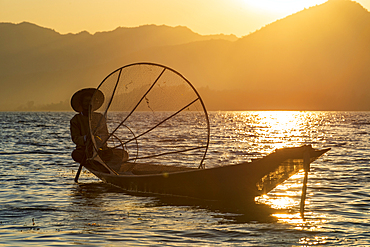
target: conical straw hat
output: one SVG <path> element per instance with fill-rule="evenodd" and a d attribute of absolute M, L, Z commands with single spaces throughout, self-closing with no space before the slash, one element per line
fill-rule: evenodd
<path fill-rule="evenodd" d="M 71 105 L 73 109 L 77 112 L 82 112 L 83 110 L 81 103 L 82 103 L 82 98 L 87 95 L 89 95 L 93 97 L 92 102 L 92 107 L 93 107 L 92 111 L 94 111 L 100 108 L 104 102 L 104 95 L 100 90 L 93 88 L 85 88 L 78 91 L 72 96 L 71 101 Z"/>

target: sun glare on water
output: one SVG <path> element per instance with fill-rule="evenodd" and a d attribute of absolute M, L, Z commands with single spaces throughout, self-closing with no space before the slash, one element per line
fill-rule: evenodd
<path fill-rule="evenodd" d="M 291 146 L 296 146 L 297 142 L 304 143 L 306 117 L 304 113 L 295 111 L 267 111 L 265 112 L 259 112 L 256 118 L 259 126 L 265 126 L 259 131 L 263 132 L 267 132 L 263 135 L 259 135 L 266 140 L 260 140 L 263 142 L 269 142 L 271 146 L 275 149 Z"/>
<path fill-rule="evenodd" d="M 316 147 L 315 143 L 320 143 L 323 137 L 319 135 L 318 127 L 322 126 L 321 113 L 317 112 L 283 111 L 260 111 L 258 112 L 245 112 L 245 119 L 254 135 L 249 135 L 254 137 L 254 143 L 260 149 L 269 151 L 268 153 L 276 149 L 287 147 L 296 147 L 305 144 L 311 144 Z M 294 175 L 282 184 L 281 184 L 268 194 L 260 197 L 256 198 L 257 202 L 269 205 L 272 208 L 280 211 L 273 215 L 281 222 L 296 225 L 299 229 L 306 224 L 302 219 L 299 212 L 299 207 L 302 190 L 302 185 L 304 173 L 302 169 L 302 171 Z M 311 219 L 310 223 L 315 224 L 315 220 Z M 309 205 L 309 198 L 304 204 Z"/>
<path fill-rule="evenodd" d="M 222 139 L 213 138 L 212 143 L 220 143 L 220 145 L 216 145 L 217 153 L 221 164 L 231 164 L 230 160 L 235 164 L 256 158 L 260 158 L 269 154 L 280 148 L 297 147 L 304 145 L 311 145 L 315 148 L 324 148 L 327 138 L 330 138 L 324 130 L 329 125 L 326 119 L 327 113 L 310 111 L 245 111 L 241 112 L 236 112 L 214 113 L 211 118 L 215 126 L 222 135 Z M 305 202 L 306 207 L 305 212 L 305 216 L 309 216 L 310 220 L 303 220 L 300 214 L 300 206 L 304 173 L 303 168 L 300 172 L 292 176 L 266 195 L 256 197 L 256 202 L 267 205 L 277 211 L 273 215 L 278 221 L 290 224 L 300 229 L 310 224 L 310 229 L 315 229 L 316 225 L 326 219 L 324 215 L 316 219 L 309 207 L 311 194 L 308 192 Z M 231 141 L 225 146 L 225 137 Z M 221 124 L 223 120 L 228 124 Z M 309 177 L 315 176 L 310 173 Z M 222 119 L 220 122 L 215 121 Z"/>
<path fill-rule="evenodd" d="M 211 145 L 220 153 L 222 149 L 222 155 L 219 156 L 221 163 L 230 164 L 230 158 L 234 164 L 253 158 L 257 158 L 261 155 L 266 155 L 277 149 L 288 147 L 297 147 L 306 144 L 311 144 L 320 143 L 323 137 L 322 133 L 316 131 L 320 126 L 321 112 L 285 111 L 246 111 L 244 112 L 228 112 L 221 116 L 223 121 L 228 122 L 228 126 L 221 127 L 219 131 L 223 133 L 223 140 L 215 140 L 215 142 L 219 141 L 223 143 L 225 138 L 230 140 L 230 147 L 223 145 Z M 221 122 L 217 126 L 224 126 Z M 240 155 L 235 155 L 236 152 Z"/>

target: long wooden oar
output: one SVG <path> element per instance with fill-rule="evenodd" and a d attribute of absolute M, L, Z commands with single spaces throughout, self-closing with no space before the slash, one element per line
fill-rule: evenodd
<path fill-rule="evenodd" d="M 305 203 L 307 188 L 308 177 L 308 173 L 310 169 L 310 155 L 309 148 L 307 147 L 303 155 L 304 169 L 305 175 L 304 173 L 304 178 L 303 182 L 301 198 L 300 207 L 300 214 L 303 220 L 304 220 L 304 213 Z"/>
<path fill-rule="evenodd" d="M 82 162 L 81 162 L 76 174 L 74 181 L 77 183 L 78 183 L 78 181 L 82 168 L 84 165 L 83 165 L 86 161 L 86 152 L 88 151 L 86 151 L 82 159 Z"/>
<path fill-rule="evenodd" d="M 77 183 L 78 183 L 78 179 L 80 175 L 83 165 L 82 163 L 81 163 L 76 174 L 74 181 Z"/>

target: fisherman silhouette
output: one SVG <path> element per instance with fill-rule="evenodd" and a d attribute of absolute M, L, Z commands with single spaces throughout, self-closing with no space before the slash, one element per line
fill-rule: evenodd
<path fill-rule="evenodd" d="M 109 135 L 105 119 L 102 114 L 94 112 L 101 107 L 104 101 L 104 96 L 101 91 L 93 88 L 86 88 L 76 92 L 71 99 L 71 106 L 77 113 L 70 121 L 70 129 L 72 140 L 76 145 L 75 149 L 72 153 L 72 159 L 84 166 L 87 158 L 93 156 L 93 144 L 91 138 L 94 135 L 94 142 L 102 142 L 96 146 L 101 147 L 97 151 L 107 160 L 111 155 L 111 150 L 107 147 L 106 142 L 109 136 Z M 91 135 L 89 123 L 90 113 L 94 117 L 90 119 L 97 120 L 94 127 L 95 133 Z"/>

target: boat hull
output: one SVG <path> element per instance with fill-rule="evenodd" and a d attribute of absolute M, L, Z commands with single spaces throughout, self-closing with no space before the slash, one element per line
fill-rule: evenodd
<path fill-rule="evenodd" d="M 265 194 L 287 179 L 294 174 L 303 169 L 304 158 L 305 152 L 309 154 L 309 161 L 312 162 L 330 149 L 317 150 L 307 146 L 302 147 L 281 149 L 263 158 L 238 164 L 206 169 L 198 169 L 167 173 L 134 175 L 124 174 L 120 175 L 98 171 L 88 166 L 86 168 L 89 170 L 104 182 L 117 186 L 128 192 L 131 192 L 152 195 L 164 195 L 179 196 L 197 198 L 205 200 L 243 200 L 247 201 L 254 200 L 254 197 Z"/>

